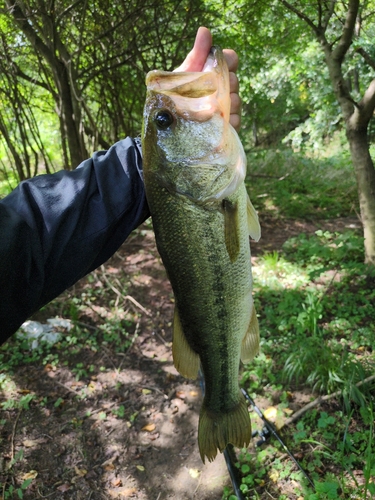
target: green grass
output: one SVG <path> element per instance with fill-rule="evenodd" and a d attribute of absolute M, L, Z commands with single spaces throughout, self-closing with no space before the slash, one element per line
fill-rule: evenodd
<path fill-rule="evenodd" d="M 371 499 L 375 494 L 375 456 L 373 400 L 372 392 L 374 384 L 360 384 L 364 379 L 375 373 L 375 308 L 375 270 L 363 265 L 362 237 L 353 233 L 335 234 L 318 232 L 312 236 L 301 235 L 286 242 L 282 251 L 269 253 L 258 259 L 254 271 L 254 292 L 261 332 L 261 354 L 243 370 L 242 383 L 254 399 L 269 398 L 270 394 L 278 392 L 281 396 L 277 409 L 282 423 L 290 413 L 283 414 L 293 400 L 293 392 L 301 390 L 310 391 L 311 399 L 338 392 L 338 396 L 322 407 L 318 406 L 307 412 L 295 423 L 281 430 L 283 438 L 315 483 L 314 492 L 302 474 L 285 456 L 277 441 L 273 440 L 254 452 L 245 451 L 239 455 L 238 465 L 242 476 L 241 489 L 247 499 L 277 498 L 281 500 L 290 498 L 311 500 L 324 499 Z M 293 491 L 285 494 L 282 485 L 286 478 L 294 483 Z M 234 499 L 229 487 L 224 493 L 224 499 Z"/>
<path fill-rule="evenodd" d="M 269 406 L 275 405 L 271 395 L 278 394 L 276 425 L 281 425 L 280 434 L 314 482 L 314 491 L 302 474 L 285 455 L 277 440 L 272 439 L 260 448 L 245 450 L 238 456 L 238 465 L 242 478 L 241 490 L 247 500 L 274 498 L 280 500 L 370 499 L 375 497 L 374 380 L 367 385 L 361 382 L 375 373 L 375 269 L 364 265 L 363 236 L 349 229 L 342 234 L 320 230 L 312 235 L 301 234 L 286 241 L 282 249 L 267 253 L 258 258 L 254 267 L 254 297 L 261 329 L 261 354 L 244 369 L 241 383 L 255 400 L 268 401 Z M 358 206 L 354 174 L 347 155 L 324 158 L 310 158 L 285 150 L 252 152 L 249 156 L 247 184 L 251 199 L 262 217 L 269 214 L 276 222 L 279 217 L 313 220 L 353 215 Z M 337 395 L 306 412 L 293 424 L 283 427 L 295 394 L 301 391 L 310 395 L 310 401 L 321 396 Z M 234 492 L 229 488 L 224 491 L 223 499 L 235 500 Z M 254 428 L 262 427 L 261 421 L 251 413 Z M 292 485 L 287 491 L 285 479 Z"/>
<path fill-rule="evenodd" d="M 353 214 L 358 205 L 357 192 L 354 173 L 349 156 L 342 153 L 336 156 L 320 158 L 311 158 L 286 148 L 274 150 L 254 150 L 248 154 L 248 175 L 246 181 L 247 186 L 252 202 L 262 215 L 283 216 L 292 218 L 315 219 L 319 218 L 326 219 Z"/>

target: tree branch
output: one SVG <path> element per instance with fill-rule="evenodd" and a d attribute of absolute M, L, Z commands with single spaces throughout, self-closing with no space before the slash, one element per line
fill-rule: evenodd
<path fill-rule="evenodd" d="M 375 78 L 370 83 L 364 94 L 362 99 L 358 104 L 361 111 L 361 121 L 363 120 L 366 122 L 370 120 L 373 115 L 375 107 Z"/>
<path fill-rule="evenodd" d="M 30 42 L 35 49 L 42 54 L 44 58 L 48 61 L 51 67 L 56 67 L 56 62 L 53 53 L 38 35 L 32 26 L 28 21 L 27 17 L 16 2 L 11 2 L 10 0 L 6 0 L 6 4 L 10 13 L 14 19 L 14 20 L 23 32 Z"/>
<path fill-rule="evenodd" d="M 49 85 L 48 85 L 44 82 L 40 81 L 33 77 L 31 77 L 22 71 L 17 64 L 13 61 L 12 65 L 15 70 L 15 74 L 25 80 L 29 82 L 45 89 L 49 92 L 51 90 Z"/>
<path fill-rule="evenodd" d="M 359 0 L 349 0 L 348 8 L 342 34 L 340 39 L 336 47 L 332 52 L 332 58 L 340 63 L 342 63 L 347 52 L 352 42 L 356 21 L 359 8 Z"/>
<path fill-rule="evenodd" d="M 322 24 L 322 26 L 324 29 L 325 32 L 326 30 L 329 22 L 334 12 L 334 8 L 336 3 L 336 0 L 331 0 L 325 16 L 324 15 L 324 20 Z"/>
<path fill-rule="evenodd" d="M 371 68 L 375 69 L 375 61 L 363 48 L 359 48 L 355 51 L 358 53 L 362 56 L 364 60 Z"/>
<path fill-rule="evenodd" d="M 283 5 L 289 10 L 294 13 L 302 20 L 306 22 L 313 30 L 316 34 L 319 32 L 319 27 L 316 26 L 311 19 L 302 12 L 295 7 L 286 0 L 280 0 Z"/>
<path fill-rule="evenodd" d="M 337 397 L 342 395 L 342 389 L 336 392 L 328 395 L 320 396 L 300 409 L 296 412 L 289 418 L 285 420 L 284 425 L 285 426 L 289 425 L 293 423 L 297 420 L 305 413 L 312 408 L 319 405 L 323 402 Z M 359 387 L 374 380 L 375 380 L 375 375 L 372 375 L 354 385 L 357 387 Z"/>

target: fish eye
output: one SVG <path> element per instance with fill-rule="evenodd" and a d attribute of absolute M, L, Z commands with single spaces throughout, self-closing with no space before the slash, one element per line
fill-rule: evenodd
<path fill-rule="evenodd" d="M 156 113 L 154 119 L 157 127 L 161 130 L 165 130 L 172 125 L 172 124 L 174 120 L 173 116 L 169 111 L 165 110 L 161 110 Z"/>

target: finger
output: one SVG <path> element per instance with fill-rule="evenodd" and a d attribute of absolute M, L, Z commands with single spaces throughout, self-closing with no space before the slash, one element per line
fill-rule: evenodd
<path fill-rule="evenodd" d="M 231 103 L 230 110 L 230 114 L 240 114 L 241 112 L 241 100 L 238 94 L 236 93 L 231 93 L 230 95 Z"/>
<path fill-rule="evenodd" d="M 239 60 L 237 53 L 234 50 L 230 49 L 224 49 L 223 52 L 225 59 L 227 63 L 228 69 L 231 72 L 236 72 L 238 68 Z"/>
<path fill-rule="evenodd" d="M 236 114 L 231 114 L 230 117 L 229 121 L 233 128 L 238 132 L 240 131 L 241 120 L 240 115 Z"/>
<path fill-rule="evenodd" d="M 239 91 L 239 82 L 236 74 L 232 72 L 230 72 L 229 75 L 229 82 L 230 92 L 233 93 L 238 93 Z"/>
<path fill-rule="evenodd" d="M 210 30 L 204 27 L 200 27 L 197 32 L 193 48 L 189 53 L 179 68 L 178 68 L 173 71 L 188 71 L 192 72 L 197 71 L 202 71 L 203 68 L 206 61 L 212 45 L 212 36 Z"/>

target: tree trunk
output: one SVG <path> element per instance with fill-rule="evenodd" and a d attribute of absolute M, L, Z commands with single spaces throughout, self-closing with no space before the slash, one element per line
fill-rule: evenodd
<path fill-rule="evenodd" d="M 63 64 L 56 61 L 54 76 L 58 91 L 57 102 L 58 112 L 63 133 L 63 140 L 65 139 L 68 146 L 70 161 L 69 169 L 76 168 L 81 162 L 87 158 L 87 153 L 82 135 L 79 129 L 81 123 L 80 110 L 74 111 L 74 98 L 72 94 L 73 91 L 70 84 L 68 72 Z"/>
<path fill-rule="evenodd" d="M 51 25 L 54 30 L 54 37 L 51 38 L 49 31 L 51 26 L 42 24 L 40 30 L 45 30 L 45 32 L 39 32 L 37 24 L 30 21 L 26 9 L 23 3 L 12 0 L 7 0 L 6 3 L 9 11 L 12 15 L 15 22 L 22 31 L 31 44 L 35 52 L 40 59 L 44 61 L 51 71 L 57 90 L 57 95 L 54 91 L 52 94 L 58 107 L 60 123 L 60 129 L 63 134 L 62 140 L 67 146 L 64 151 L 66 154 L 66 148 L 69 152 L 69 167 L 74 168 L 86 158 L 87 154 L 82 133 L 81 132 L 81 118 L 79 98 L 76 95 L 73 87 L 74 83 L 70 78 L 69 70 L 74 75 L 74 70 L 69 66 L 71 63 L 71 58 L 59 38 L 56 29 L 56 25 Z M 44 34 L 44 41 L 42 37 Z"/>
<path fill-rule="evenodd" d="M 26 176 L 24 172 L 24 165 L 21 158 L 13 144 L 8 132 L 7 128 L 0 114 L 0 131 L 2 134 L 13 157 L 17 172 L 20 181 L 25 180 Z"/>
<path fill-rule="evenodd" d="M 375 264 L 375 170 L 373 162 L 369 152 L 369 147 L 367 137 L 367 127 L 364 129 L 355 129 L 349 120 L 346 130 L 347 138 L 350 146 L 351 156 L 355 172 L 357 183 L 361 216 L 364 232 L 365 262 L 371 264 Z"/>

